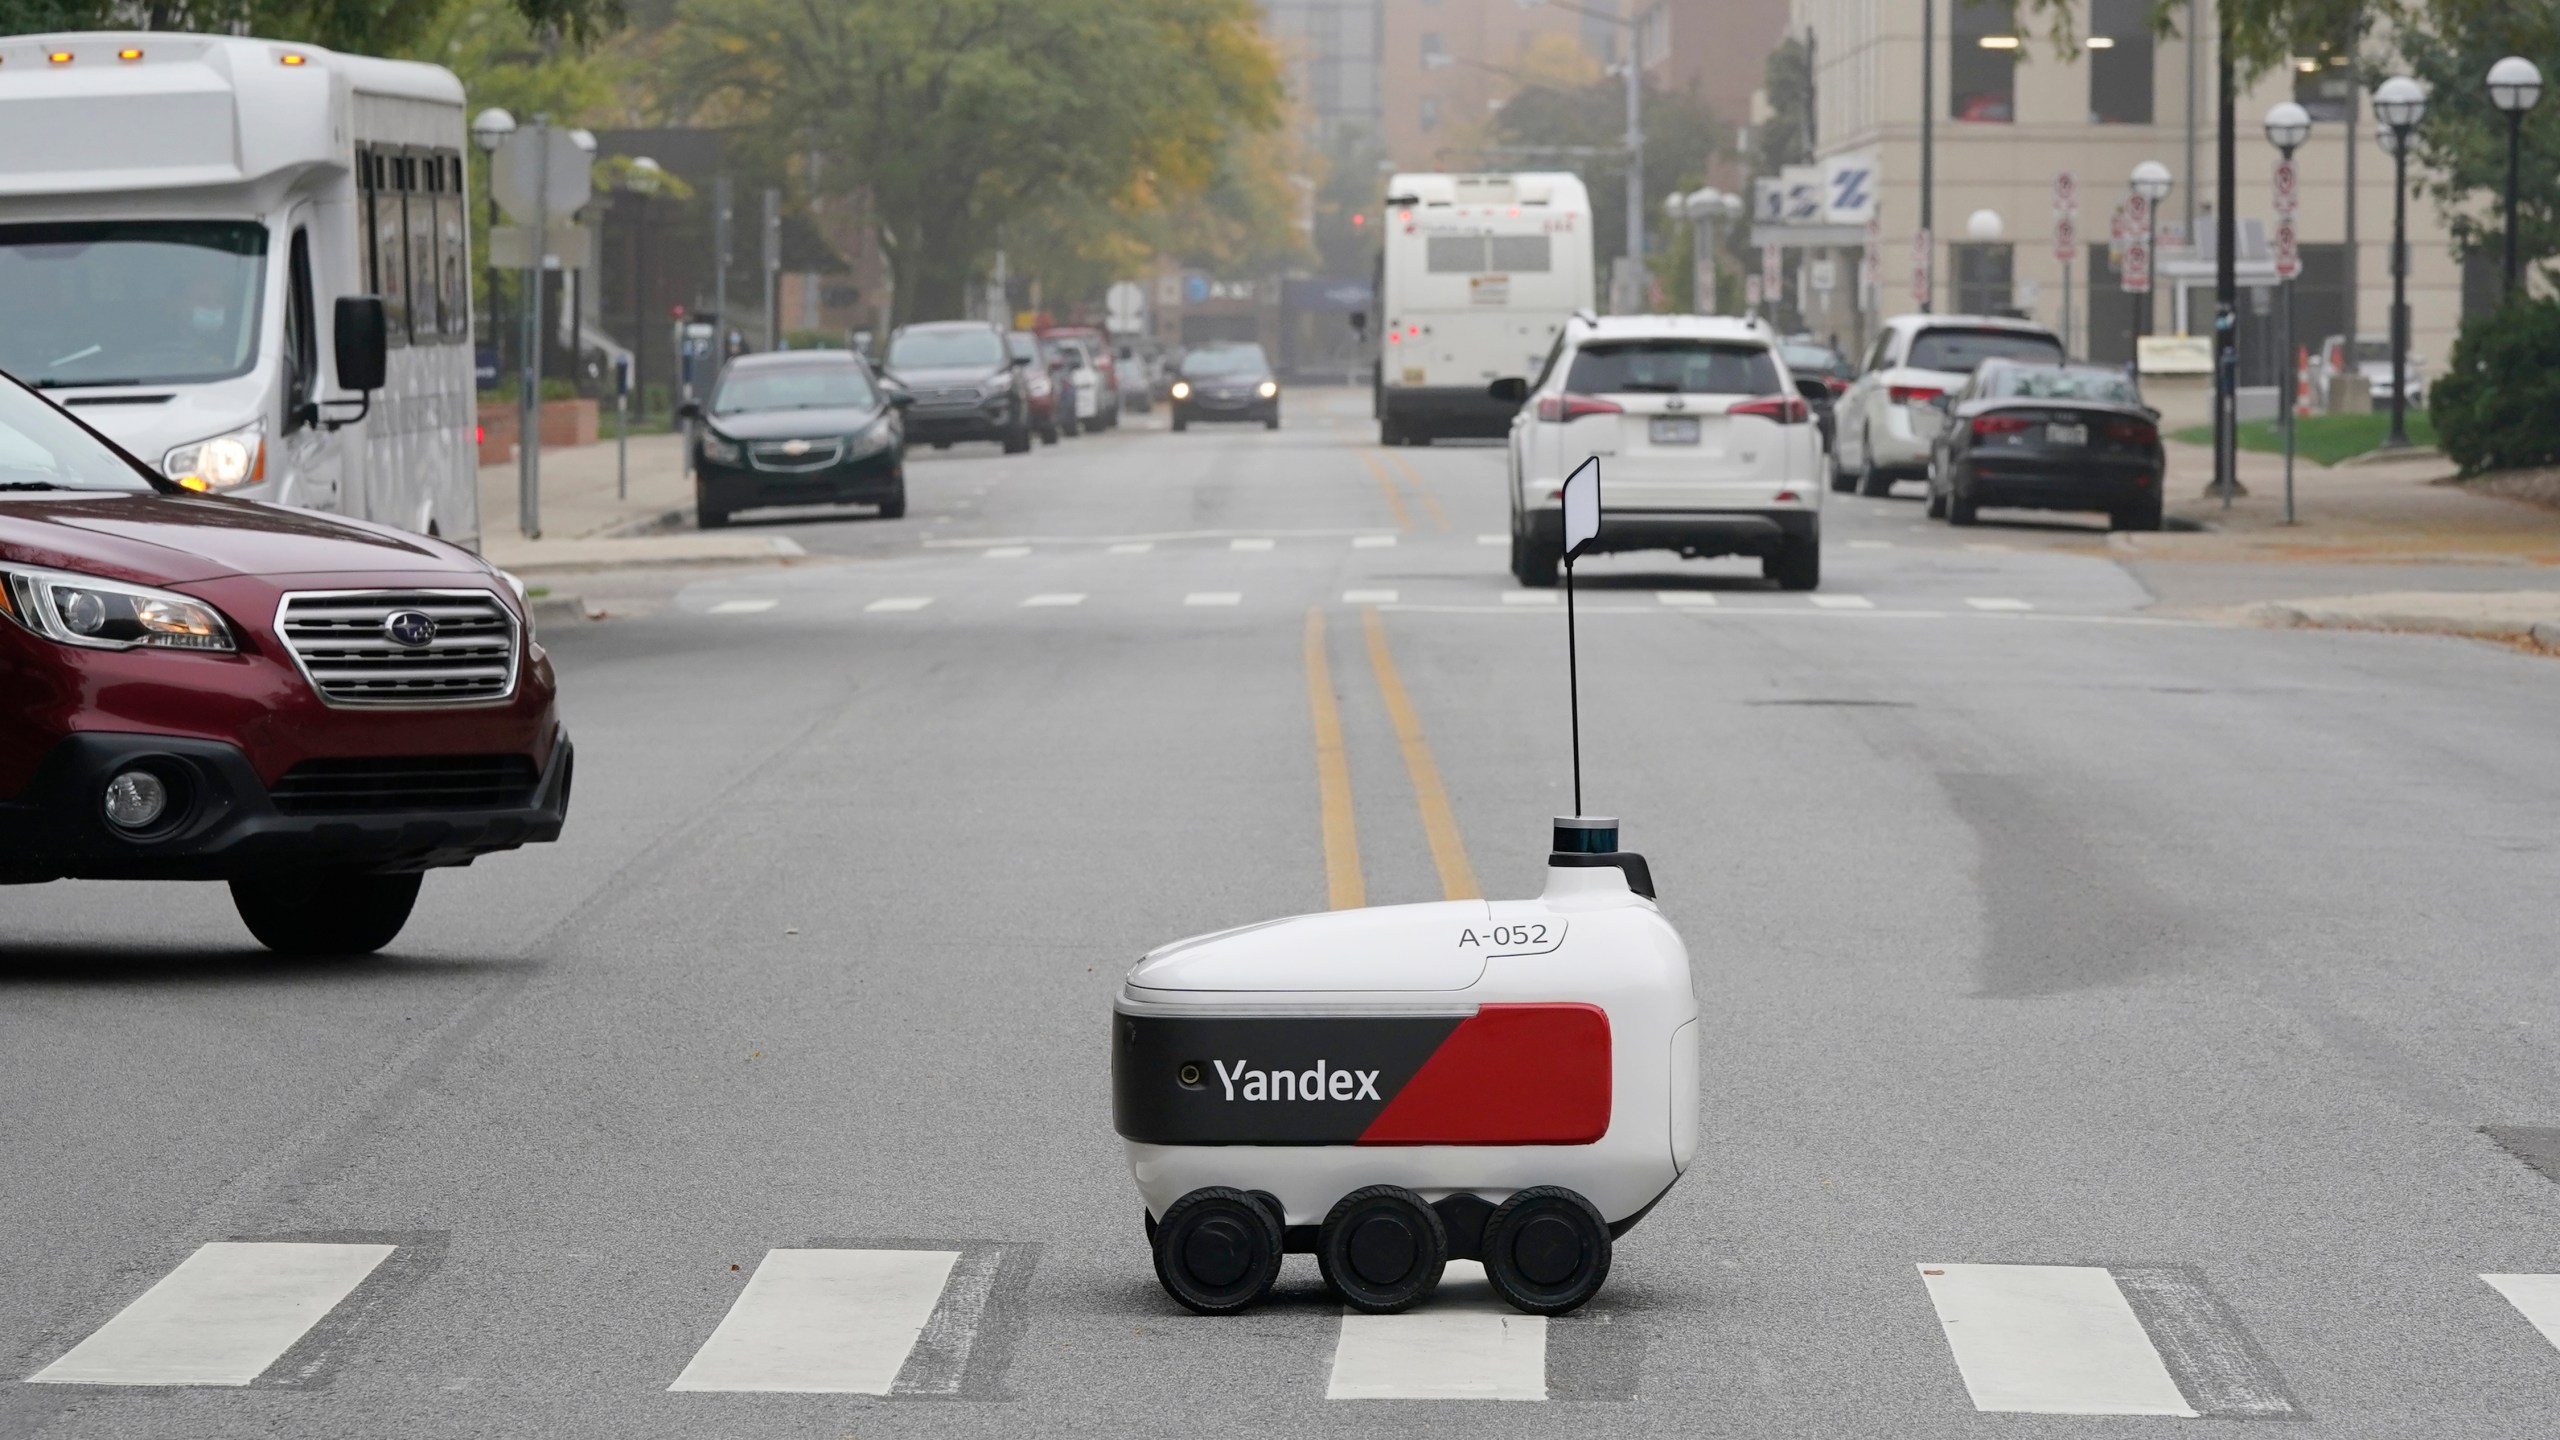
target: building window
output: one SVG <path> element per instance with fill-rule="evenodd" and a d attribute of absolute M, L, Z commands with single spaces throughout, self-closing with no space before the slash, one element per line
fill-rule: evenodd
<path fill-rule="evenodd" d="M 2014 119 L 2015 59 L 2021 41 L 2009 5 L 2002 0 L 1956 0 L 1951 13 L 1949 71 L 1949 117 L 1959 121 L 2007 124 Z"/>
<path fill-rule="evenodd" d="M 1438 32 L 1424 32 L 1420 37 L 1420 48 L 1421 62 L 1425 69 L 1434 68 L 1434 60 L 1446 53 L 1442 34 Z"/>
<path fill-rule="evenodd" d="M 1955 313 L 1978 315 L 1998 315 L 2014 313 L 2013 246 L 2007 242 L 1995 243 L 1959 243 L 1950 246 L 1955 270 Z"/>
<path fill-rule="evenodd" d="M 2343 42 L 2336 45 L 2323 44 L 2315 52 L 2293 57 L 2291 62 L 2294 73 L 2293 99 L 2304 106 L 2315 124 L 2343 124 L 2356 101 L 2349 47 Z"/>
<path fill-rule="evenodd" d="M 2090 123 L 2146 125 L 2154 122 L 2154 42 L 2148 23 L 2149 0 L 2093 0 L 2091 33 L 2087 43 L 2090 72 Z"/>
<path fill-rule="evenodd" d="M 1426 133 L 1436 130 L 1440 122 L 1442 109 L 1440 100 L 1436 97 L 1421 97 L 1419 104 L 1420 128 Z"/>

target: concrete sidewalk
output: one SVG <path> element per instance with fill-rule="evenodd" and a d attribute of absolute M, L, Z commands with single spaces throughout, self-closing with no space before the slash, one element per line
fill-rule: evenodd
<path fill-rule="evenodd" d="M 519 523 L 519 472 L 516 462 L 482 467 L 478 474 L 483 554 L 499 567 L 521 575 L 579 573 L 641 565 L 774 562 L 805 554 L 799 544 L 781 536 L 702 534 L 692 529 L 693 490 L 683 471 L 683 439 L 674 434 L 636 434 L 630 439 L 627 495 L 618 489 L 616 444 L 609 438 L 594 445 L 545 449 L 540 464 L 540 539 L 525 539 Z"/>

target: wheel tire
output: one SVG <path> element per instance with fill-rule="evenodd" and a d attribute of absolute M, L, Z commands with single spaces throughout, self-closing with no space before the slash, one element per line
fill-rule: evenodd
<path fill-rule="evenodd" d="M 1847 493 L 1853 491 L 1858 485 L 1858 476 L 1856 472 L 1842 470 L 1839 465 L 1839 458 L 1835 443 L 1829 460 L 1830 476 L 1830 489 L 1835 493 Z"/>
<path fill-rule="evenodd" d="M 1947 498 L 1945 493 L 1937 488 L 1933 482 L 1927 497 L 1925 514 L 1928 519 L 1944 519 L 1947 513 Z"/>
<path fill-rule="evenodd" d="M 1405 443 L 1402 427 L 1393 421 L 1382 418 L 1380 423 L 1379 444 L 1383 447 L 1390 448 L 1399 446 Z"/>
<path fill-rule="evenodd" d="M 1873 460 L 1872 441 L 1870 436 L 1863 449 L 1856 491 L 1862 496 L 1870 498 L 1882 498 L 1890 495 L 1893 483 L 1891 477 L 1878 470 Z"/>
<path fill-rule="evenodd" d="M 1529 1314 L 1564 1315 L 1588 1302 L 1606 1282 L 1614 1248 L 1607 1224 L 1592 1203 L 1571 1189 L 1541 1185 L 1516 1192 L 1493 1212 L 1486 1223 L 1484 1266 L 1489 1281 L 1506 1302 Z"/>
<path fill-rule="evenodd" d="M 1177 412 L 1172 418 L 1170 424 L 1171 430 L 1178 433 L 1187 430 L 1188 424 L 1187 418 Z"/>
<path fill-rule="evenodd" d="M 953 442 L 947 441 L 937 441 L 932 443 L 932 448 L 937 451 L 947 451 L 951 449 Z"/>
<path fill-rule="evenodd" d="M 1960 482 L 1950 477 L 1946 499 L 1946 519 L 1951 525 L 1959 527 L 1971 527 L 1977 524 L 1977 504 L 1961 490 Z"/>
<path fill-rule="evenodd" d="M 697 501 L 697 528 L 701 530 L 712 530 L 726 527 L 730 523 L 728 512 L 708 507 Z"/>
<path fill-rule="evenodd" d="M 1009 455 L 1025 453 L 1032 449 L 1033 438 L 1027 424 L 1005 434 L 1001 439 L 1002 453 Z"/>
<path fill-rule="evenodd" d="M 399 934 L 412 910 L 421 885 L 422 873 L 378 874 L 317 870 L 270 877 L 232 880 L 230 887 L 236 910 L 251 933 L 269 949 L 282 954 L 308 956 L 359 956 L 379 951 Z"/>
<path fill-rule="evenodd" d="M 1763 577 L 1772 581 L 1785 591 L 1812 591 L 1820 586 L 1820 545 L 1818 534 L 1800 539 L 1790 537 L 1779 554 L 1762 557 Z"/>
<path fill-rule="evenodd" d="M 1151 1240 L 1159 1283 L 1176 1302 L 1202 1315 L 1230 1314 L 1247 1307 L 1267 1293 L 1278 1274 L 1283 1255 L 1283 1234 L 1279 1219 L 1254 1197 L 1230 1187 L 1203 1187 L 1179 1197 L 1151 1227 Z"/>
<path fill-rule="evenodd" d="M 1265 429 L 1275 431 L 1279 429 L 1281 424 L 1279 414 L 1275 411 L 1265 418 Z"/>
<path fill-rule="evenodd" d="M 1399 1186 L 1379 1185 L 1358 1189 L 1340 1199 L 1328 1214 L 1318 1237 L 1318 1259 L 1323 1278 L 1348 1307 L 1370 1314 L 1395 1314 L 1428 1297 L 1440 1282 L 1449 1255 L 1446 1229 L 1436 1212 L 1416 1193 Z"/>
<path fill-rule="evenodd" d="M 901 480 L 900 487 L 891 498 L 880 503 L 877 511 L 879 518 L 893 520 L 903 518 L 907 511 L 907 497 Z"/>
<path fill-rule="evenodd" d="M 1061 438 L 1058 427 L 1053 423 L 1042 428 L 1039 433 L 1041 444 L 1055 446 Z"/>
<path fill-rule="evenodd" d="M 1558 584 L 1562 555 L 1560 547 L 1541 544 L 1537 540 L 1514 534 L 1512 574 L 1526 588 L 1552 589 Z"/>
<path fill-rule="evenodd" d="M 2148 500 L 2138 500 L 2124 510 L 2116 512 L 2111 518 L 2111 529 L 2130 531 L 2158 531 L 2163 528 L 2164 514 L 2161 498 L 2155 495 Z"/>

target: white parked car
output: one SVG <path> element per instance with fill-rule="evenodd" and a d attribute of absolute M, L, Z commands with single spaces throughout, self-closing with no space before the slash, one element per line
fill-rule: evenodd
<path fill-rule="evenodd" d="M 2387 335 L 2357 337 L 2354 367 L 2366 384 L 2371 407 L 2378 410 L 2389 407 L 2392 391 L 2390 341 Z M 2328 335 L 2311 359 L 2311 375 L 2315 403 L 2324 411 L 2330 408 L 2329 390 L 2337 378 L 2347 373 L 2344 336 Z M 2412 350 L 2405 360 L 2410 408 L 2425 409 L 2428 385 L 2425 356 Z"/>
<path fill-rule="evenodd" d="M 1561 485 L 1587 457 L 1600 456 L 1604 521 L 1593 549 L 1603 551 L 1670 550 L 1690 559 L 1743 554 L 1761 558 L 1764 575 L 1788 590 L 1812 590 L 1819 584 L 1823 445 L 1804 393 L 1784 362 L 1774 332 L 1764 323 L 1727 317 L 1660 315 L 1593 318 L 1585 314 L 1569 320 L 1535 379 L 1496 381 L 1492 396 L 1519 405 L 1508 438 L 1512 571 L 1523 586 L 1553 586 L 1562 556 Z"/>
<path fill-rule="evenodd" d="M 1942 415 L 1937 400 L 1962 388 L 1983 360 L 1996 357 L 2053 365 L 2068 359 L 2061 341 L 2052 331 L 2028 322 L 1985 316 L 1914 314 L 1890 318 L 1872 346 L 1859 375 L 1835 405 L 1832 489 L 1872 496 L 1887 495 L 1897 480 L 1925 480 Z"/>

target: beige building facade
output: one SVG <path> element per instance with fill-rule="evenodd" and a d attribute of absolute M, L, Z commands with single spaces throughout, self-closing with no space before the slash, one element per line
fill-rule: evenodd
<path fill-rule="evenodd" d="M 2150 37 L 2142 22 L 2150 0 L 2090 0 L 2078 17 L 2086 49 L 2066 59 L 2043 34 L 2013 34 L 2007 5 L 1938 0 L 1930 61 L 1935 73 L 1931 308 L 1943 313 L 2004 310 L 2072 331 L 2074 353 L 2113 363 L 2129 358 L 2140 298 L 2123 293 L 2109 251 L 2111 217 L 2137 164 L 2154 160 L 2171 170 L 2174 189 L 2161 205 L 2152 333 L 2210 335 L 2215 314 L 2210 255 L 2187 242 L 2188 217 L 2212 240 L 2216 145 L 2212 3 L 2197 5 L 2200 43 Z M 1861 285 L 1864 235 L 1836 225 L 1789 252 L 1786 273 L 1808 329 L 1862 347 L 1881 317 L 1915 310 L 1915 235 L 1922 221 L 1922 0 L 1792 0 L 1790 31 L 1816 37 L 1816 147 L 1824 157 L 1872 157 L 1878 202 L 1876 285 Z M 2238 103 L 2238 218 L 2248 230 L 2239 249 L 2246 274 L 2270 275 L 2277 154 L 2261 127 L 2270 106 L 2297 98 L 2314 111 L 2314 133 L 2296 156 L 2300 200 L 2295 225 L 2305 265 L 2295 290 L 2296 341 L 2311 348 L 2352 318 L 2363 338 L 2389 334 L 2392 161 L 2377 141 L 2366 76 L 2356 85 L 2336 56 L 2306 56 L 2244 88 Z M 2465 277 L 2432 200 L 2409 198 L 2411 346 L 2439 374 L 2464 311 Z M 2285 373 L 2273 286 L 2242 291 L 2238 325 L 2243 386 L 2276 384 Z M 2055 178 L 2068 171 L 2076 185 L 2076 236 L 2067 270 L 2055 241 Z M 2348 247 L 2351 105 L 2354 244 Z M 1826 296 L 1803 282 L 1828 276 L 1836 282 Z M 2480 304 L 2483 275 L 2474 267 L 2471 302 Z"/>

